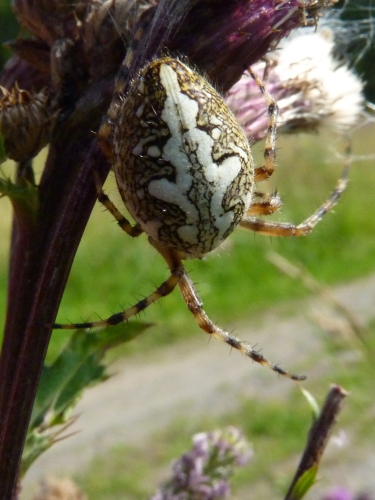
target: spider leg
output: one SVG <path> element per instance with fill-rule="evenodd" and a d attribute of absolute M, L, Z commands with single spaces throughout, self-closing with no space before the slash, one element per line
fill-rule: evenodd
<path fill-rule="evenodd" d="M 98 201 L 113 215 L 121 229 L 126 232 L 129 236 L 134 237 L 138 237 L 143 231 L 140 226 L 136 223 L 133 227 L 130 223 L 121 213 L 114 204 L 104 192 L 98 175 L 95 175 L 95 181 L 97 193 Z"/>
<path fill-rule="evenodd" d="M 190 279 L 186 273 L 181 278 L 179 282 L 179 287 L 183 297 L 189 309 L 192 313 L 201 329 L 210 335 L 236 349 L 254 361 L 270 368 L 277 373 L 293 380 L 300 381 L 305 379 L 306 377 L 293 374 L 290 373 L 266 359 L 260 352 L 254 349 L 249 345 L 236 338 L 213 323 L 202 308 L 202 302 Z"/>
<path fill-rule="evenodd" d="M 209 318 L 202 307 L 202 302 L 185 270 L 178 252 L 167 248 L 163 247 L 149 237 L 150 243 L 156 248 L 166 261 L 170 269 L 171 273 L 169 278 L 151 294 L 133 306 L 124 311 L 114 314 L 107 319 L 92 322 L 69 324 L 54 324 L 53 329 L 85 329 L 99 327 L 113 326 L 126 321 L 133 316 L 145 309 L 150 305 L 172 292 L 178 284 L 182 295 L 189 309 L 194 316 L 200 328 L 207 333 L 231 346 L 247 356 L 254 361 L 262 365 L 267 366 L 277 373 L 293 380 L 300 381 L 306 378 L 288 372 L 264 358 L 262 354 L 215 325 Z"/>
<path fill-rule="evenodd" d="M 54 324 L 53 329 L 85 329 L 99 327 L 113 326 L 126 321 L 133 316 L 139 313 L 155 302 L 166 296 L 172 292 L 184 274 L 185 270 L 180 260 L 176 259 L 175 252 L 171 250 L 165 249 L 163 253 L 164 258 L 172 263 L 170 277 L 165 281 L 152 293 L 133 306 L 121 312 L 112 315 L 106 319 L 92 322 L 65 324 Z"/>
<path fill-rule="evenodd" d="M 261 192 L 254 192 L 253 196 L 257 201 L 252 202 L 247 212 L 247 216 L 258 215 L 270 215 L 274 213 L 279 210 L 282 204 L 282 201 L 278 193 L 269 194 Z"/>
<path fill-rule="evenodd" d="M 247 68 L 250 74 L 262 93 L 268 106 L 268 126 L 265 140 L 264 161 L 264 165 L 255 169 L 254 174 L 254 180 L 257 182 L 268 179 L 272 174 L 275 168 L 276 162 L 276 140 L 277 122 L 279 111 L 278 105 L 272 96 L 266 89 L 262 81 L 251 68 Z"/>
<path fill-rule="evenodd" d="M 193 315 L 200 328 L 205 332 L 219 340 L 223 341 L 233 348 L 238 350 L 254 361 L 270 368 L 277 373 L 293 380 L 300 381 L 307 377 L 292 374 L 267 360 L 262 354 L 214 324 L 207 315 L 202 306 L 203 304 L 181 261 L 178 251 L 171 251 L 167 252 L 155 242 L 150 239 L 150 243 L 161 253 L 173 273 L 175 269 L 184 270 L 178 282 L 179 288 L 188 308 Z"/>
<path fill-rule="evenodd" d="M 326 213 L 330 211 L 337 202 L 346 187 L 348 182 L 349 164 L 346 164 L 335 188 L 327 200 L 309 217 L 299 225 L 295 225 L 290 223 L 274 222 L 270 222 L 246 215 L 240 223 L 240 227 L 263 234 L 273 236 L 284 236 L 288 237 L 293 236 L 302 236 L 310 233 Z"/>
<path fill-rule="evenodd" d="M 273 163 L 271 168 L 270 166 L 266 166 L 266 164 L 260 167 L 256 167 L 254 170 L 254 179 L 255 183 L 269 179 L 273 173 L 275 168 L 275 163 Z M 264 153 L 265 155 L 266 151 L 266 149 Z"/>

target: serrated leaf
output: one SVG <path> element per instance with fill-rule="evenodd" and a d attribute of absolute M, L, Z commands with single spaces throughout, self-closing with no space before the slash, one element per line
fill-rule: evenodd
<path fill-rule="evenodd" d="M 74 332 L 68 344 L 52 365 L 44 366 L 35 402 L 30 425 L 30 430 L 42 424 L 50 426 L 66 422 L 68 414 L 85 388 L 104 380 L 107 378 L 105 367 L 101 362 L 107 350 L 130 340 L 144 331 L 150 325 L 134 322 L 106 328 L 98 331 L 87 332 L 80 330 Z"/>
<path fill-rule="evenodd" d="M 34 461 L 45 451 L 53 444 L 53 437 L 47 434 L 41 433 L 36 430 L 32 431 L 33 432 L 28 432 L 26 439 L 25 445 L 23 450 L 20 474 L 22 478 L 24 475 Z"/>
<path fill-rule="evenodd" d="M 13 183 L 10 178 L 0 178 L 0 196 L 7 196 L 10 200 L 14 209 L 18 214 L 22 214 L 23 218 L 26 218 L 33 221 L 38 212 L 39 204 L 39 197 L 38 188 L 33 183 L 25 181 L 18 184 Z"/>
<path fill-rule="evenodd" d="M 316 477 L 318 470 L 318 465 L 316 464 L 305 472 L 298 480 L 289 496 L 289 500 L 299 500 L 303 498 L 310 488 L 314 485 Z"/>
<path fill-rule="evenodd" d="M 73 333 L 68 344 L 57 358 L 53 364 L 44 366 L 33 410 L 21 463 L 21 474 L 23 475 L 34 461 L 55 442 L 57 436 L 62 431 L 50 432 L 54 426 L 64 424 L 69 425 L 71 413 L 84 389 L 107 379 L 106 367 L 102 362 L 105 354 L 109 349 L 131 340 L 151 325 L 134 322 L 110 327 L 94 332 L 89 332 L 78 330 Z"/>
<path fill-rule="evenodd" d="M 67 429 L 75 422 L 76 418 L 72 418 L 63 426 L 61 426 L 53 432 L 49 429 L 45 429 L 41 427 L 28 432 L 23 451 L 20 470 L 20 476 L 23 477 L 34 461 L 44 452 L 50 448 L 53 444 L 62 439 L 65 439 L 71 436 L 71 434 L 66 434 Z"/>

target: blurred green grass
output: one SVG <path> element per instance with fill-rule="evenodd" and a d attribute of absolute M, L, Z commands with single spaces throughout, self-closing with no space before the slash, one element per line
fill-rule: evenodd
<path fill-rule="evenodd" d="M 280 274 L 266 258 L 269 250 L 279 252 L 292 261 L 299 261 L 319 280 L 332 284 L 348 281 L 375 271 L 375 224 L 372 192 L 375 186 L 375 170 L 370 160 L 353 165 L 348 188 L 334 211 L 328 214 L 311 235 L 300 238 L 271 238 L 238 229 L 219 250 L 201 261 L 186 261 L 186 266 L 204 302 L 207 313 L 223 327 L 231 329 L 236 321 L 257 314 L 271 305 L 307 294 L 301 285 Z M 110 214 L 97 205 L 90 220 L 76 257 L 57 320 L 61 323 L 104 318 L 129 306 L 150 293 L 168 276 L 167 267 L 163 260 L 148 243 L 144 234 L 135 240 L 127 237 L 115 224 Z M 311 214 L 329 195 L 341 172 L 343 159 L 327 162 L 334 157 L 330 148 L 340 147 L 330 140 L 323 143 L 322 135 L 280 137 L 278 144 L 278 168 L 271 181 L 259 185 L 260 189 L 270 192 L 277 187 L 284 200 L 283 212 L 272 218 L 298 223 Z M 143 313 L 140 319 L 157 324 L 125 350 L 144 349 L 169 343 L 174 339 L 187 337 L 189 331 L 200 332 L 177 290 Z M 5 304 L 7 269 L 7 252 L 10 236 L 10 212 L 8 200 L 2 198 L 0 212 L 0 327 L 5 319 Z M 357 134 L 353 142 L 354 154 L 371 154 L 374 127 L 369 127 Z M 69 334 L 59 331 L 53 335 L 49 354 L 54 357 Z M 122 206 L 112 175 L 105 190 L 118 206 Z M 262 145 L 258 144 L 256 150 L 257 164 L 261 162 Z M 36 164 L 36 172 L 41 172 L 43 163 L 41 159 Z M 8 175 L 14 167 L 9 164 L 3 168 Z"/>

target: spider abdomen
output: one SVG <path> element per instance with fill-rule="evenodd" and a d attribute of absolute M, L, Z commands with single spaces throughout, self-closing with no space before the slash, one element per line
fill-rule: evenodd
<path fill-rule="evenodd" d="M 250 205 L 254 174 L 253 163 L 249 144 L 244 133 L 222 98 L 208 82 L 180 61 L 172 58 L 163 58 L 152 62 L 145 66 L 131 85 L 114 125 L 114 169 L 120 193 L 128 210 L 134 219 L 150 237 L 166 246 L 182 252 L 188 257 L 200 257 L 218 246 L 237 226 Z"/>

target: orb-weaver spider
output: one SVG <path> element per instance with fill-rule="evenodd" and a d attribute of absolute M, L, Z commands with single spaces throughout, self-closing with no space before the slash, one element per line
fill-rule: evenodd
<path fill-rule="evenodd" d="M 200 258 L 221 244 L 237 226 L 270 236 L 299 236 L 308 234 L 324 215 L 334 206 L 347 184 L 347 167 L 327 201 L 312 215 L 299 225 L 266 221 L 256 216 L 273 214 L 281 207 L 281 200 L 277 194 L 269 195 L 254 190 L 254 184 L 270 177 L 274 171 L 276 154 L 276 134 L 278 107 L 260 79 L 249 69 L 251 74 L 264 96 L 268 106 L 268 126 L 265 143 L 264 166 L 255 169 L 248 140 L 236 119 L 222 98 L 206 80 L 178 59 L 166 57 L 149 62 L 133 80 L 126 96 L 122 92 L 120 77 L 117 83 L 117 92 L 99 136 L 107 150 L 110 143 L 110 155 L 119 191 L 126 207 L 136 223 L 132 226 L 109 199 L 97 179 L 98 199 L 111 213 L 125 232 L 134 238 L 146 232 L 149 241 L 164 258 L 170 268 L 170 277 L 151 294 L 133 306 L 104 320 L 78 324 L 54 325 L 55 328 L 88 328 L 118 324 L 127 320 L 171 292 L 178 286 L 187 305 L 200 327 L 207 333 L 227 343 L 260 364 L 266 365 L 276 372 L 295 380 L 305 378 L 289 373 L 268 361 L 257 351 L 214 324 L 203 310 L 201 301 L 182 263 L 185 258 Z"/>

